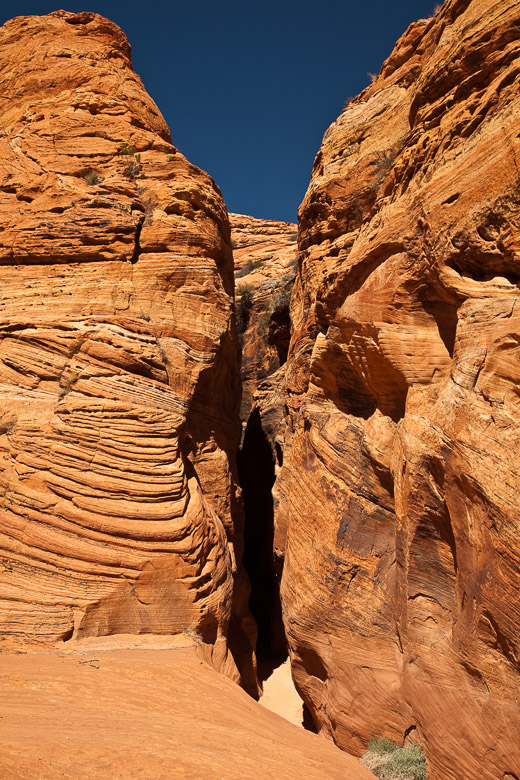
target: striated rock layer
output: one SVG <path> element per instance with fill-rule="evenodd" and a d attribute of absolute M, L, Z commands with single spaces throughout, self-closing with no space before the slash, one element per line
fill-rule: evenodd
<path fill-rule="evenodd" d="M 235 266 L 237 325 L 242 349 L 241 375 L 243 386 L 241 413 L 244 432 L 239 458 L 239 471 L 246 513 L 244 563 L 252 585 L 250 605 L 258 626 L 258 658 L 271 663 L 273 657 L 286 657 L 287 651 L 279 601 L 279 573 L 275 571 L 273 563 L 273 501 L 271 490 L 282 461 L 284 373 L 290 337 L 289 303 L 297 265 L 297 225 L 230 214 Z"/>
<path fill-rule="evenodd" d="M 260 384 L 279 369 L 286 361 L 290 337 L 289 302 L 297 266 L 297 224 L 258 219 L 243 215 L 231 214 L 230 219 L 235 269 L 237 308 L 237 323 L 242 345 L 241 375 L 243 386 L 241 417 L 245 422 L 254 405 L 253 397 Z"/>
<path fill-rule="evenodd" d="M 412 24 L 385 63 L 377 80 L 347 107 L 325 135 L 300 212 L 301 265 L 292 300 L 293 333 L 287 366 L 289 415 L 283 468 L 277 483 L 276 550 L 286 557 L 281 592 L 295 680 L 321 730 L 344 748 L 360 754 L 373 734 L 424 741 L 432 778 L 514 778 L 520 776 L 519 656 L 520 608 L 517 589 L 520 566 L 520 294 L 520 94 L 520 6 L 513 0 L 448 0 L 434 18 Z"/>
<path fill-rule="evenodd" d="M 248 594 L 240 572 L 241 534 L 234 459 L 239 439 L 238 406 L 240 396 L 238 346 L 233 323 L 233 270 L 228 220 L 221 194 L 210 177 L 188 162 L 171 144 L 168 127 L 130 65 L 130 47 L 119 27 L 95 14 L 58 12 L 45 17 L 17 17 L 0 29 L 0 206 L 0 258 L 2 285 L 0 296 L 0 627 L 3 635 L 35 643 L 115 633 L 175 633 L 196 628 L 214 651 L 216 664 L 236 677 L 235 663 L 228 653 L 228 637 L 241 651 L 248 682 L 254 688 L 251 643 L 254 632 L 245 606 Z"/>

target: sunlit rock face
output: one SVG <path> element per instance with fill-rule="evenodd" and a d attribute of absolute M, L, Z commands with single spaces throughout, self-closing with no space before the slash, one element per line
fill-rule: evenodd
<path fill-rule="evenodd" d="M 519 709 L 520 431 L 520 236 L 520 99 L 518 95 L 520 6 L 512 0 L 449 0 L 432 19 L 415 22 L 402 37 L 374 83 L 348 105 L 326 133 L 300 213 L 301 266 L 292 301 L 293 333 L 286 370 L 288 415 L 284 464 L 277 485 L 275 550 L 286 558 L 282 586 L 283 611 L 296 682 L 321 730 L 346 749 L 360 754 L 372 735 L 420 739 L 425 743 L 431 775 L 434 779 L 520 777 Z"/>
<path fill-rule="evenodd" d="M 58 12 L 42 17 L 19 17 L 0 28 L 0 199 L 2 214 L 0 229 L 0 386 L 1 406 L 0 623 L 2 635 L 37 642 L 114 633 L 175 633 L 194 628 L 213 649 L 218 667 L 237 677 L 235 662 L 228 652 L 228 637 L 240 650 L 243 672 L 253 686 L 252 652 L 253 626 L 246 609 L 248 594 L 241 572 L 241 515 L 236 498 L 235 455 L 239 439 L 239 354 L 233 318 L 233 268 L 228 219 L 220 192 L 209 176 L 191 164 L 172 146 L 167 125 L 130 65 L 130 46 L 118 26 L 95 14 Z"/>

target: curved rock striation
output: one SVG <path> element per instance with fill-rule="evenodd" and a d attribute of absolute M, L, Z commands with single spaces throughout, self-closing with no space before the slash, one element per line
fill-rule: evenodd
<path fill-rule="evenodd" d="M 520 559 L 519 379 L 520 301 L 520 94 L 520 7 L 512 0 L 448 0 L 434 18 L 411 24 L 372 85 L 350 103 L 325 135 L 300 212 L 301 265 L 292 301 L 293 333 L 286 370 L 288 415 L 283 469 L 277 482 L 276 548 L 285 558 L 281 596 L 296 683 L 321 730 L 349 751 L 360 754 L 372 735 L 424 741 L 431 773 L 436 779 L 520 777 L 519 726 L 520 607 L 517 594 Z"/>
<path fill-rule="evenodd" d="M 116 633 L 174 633 L 196 629 L 213 648 L 217 666 L 236 676 L 235 664 L 228 652 L 228 636 L 240 648 L 250 687 L 254 687 L 252 660 L 253 624 L 246 607 L 248 592 L 241 569 L 241 510 L 237 502 L 235 457 L 239 439 L 238 407 L 240 396 L 238 345 L 233 322 L 233 269 L 228 218 L 221 194 L 210 177 L 187 161 L 172 145 L 167 125 L 130 65 L 130 47 L 119 27 L 95 14 L 58 12 L 49 15 L 15 18 L 0 29 L 0 205 L 0 260 L 2 284 L 0 295 L 0 623 L 3 635 L 34 643 Z"/>

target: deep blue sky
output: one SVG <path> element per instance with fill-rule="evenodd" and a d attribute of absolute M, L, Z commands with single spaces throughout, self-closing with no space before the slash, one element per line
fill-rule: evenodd
<path fill-rule="evenodd" d="M 133 48 L 133 65 L 169 123 L 174 144 L 194 163 L 211 173 L 223 192 L 228 210 L 265 218 L 296 221 L 297 208 L 306 191 L 313 162 L 326 128 L 339 114 L 347 97 L 357 94 L 369 83 L 367 72 L 376 72 L 410 22 L 430 15 L 437 0 L 370 0 L 251 0 L 175 0 L 171 2 L 152 0 L 93 0 L 71 1 L 59 5 L 41 0 L 10 3 L 0 0 L 0 24 L 15 15 L 44 14 L 63 6 L 70 11 L 92 10 L 110 18 L 123 28 Z"/>

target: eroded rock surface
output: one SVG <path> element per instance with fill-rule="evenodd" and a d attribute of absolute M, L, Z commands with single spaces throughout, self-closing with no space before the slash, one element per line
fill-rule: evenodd
<path fill-rule="evenodd" d="M 0 28 L 0 202 L 1 206 L 0 381 L 0 623 L 3 636 L 35 643 L 118 633 L 175 633 L 195 628 L 214 649 L 216 665 L 236 677 L 235 663 L 228 652 L 228 638 L 242 649 L 241 667 L 254 688 L 251 645 L 255 633 L 246 608 L 248 593 L 241 571 L 241 510 L 237 507 L 235 457 L 239 439 L 239 350 L 233 323 L 233 269 L 228 219 L 221 194 L 210 177 L 190 163 L 172 146 L 167 125 L 130 65 L 130 46 L 118 26 L 95 14 L 58 12 L 45 17 L 19 17 Z"/>
<path fill-rule="evenodd" d="M 2 780 L 76 778 L 83 780 L 119 780 L 181 778 L 193 780 L 243 780 L 247 778 L 282 780 L 373 780 L 374 776 L 333 744 L 299 728 L 253 701 L 245 692 L 203 662 L 192 647 L 169 649 L 158 644 L 122 650 L 106 647 L 79 648 L 75 654 L 3 655 L 0 685 L 0 773 Z"/>
<path fill-rule="evenodd" d="M 273 657 L 282 658 L 287 652 L 279 600 L 279 572 L 275 571 L 273 559 L 273 502 L 271 490 L 282 461 L 285 366 L 290 337 L 289 303 L 297 266 L 297 225 L 230 214 L 235 265 L 237 325 L 242 349 L 241 375 L 243 384 L 241 411 L 243 438 L 239 458 L 239 470 L 246 513 L 244 562 L 252 584 L 250 604 L 258 625 L 258 648 L 260 654 L 269 665 Z"/>
<path fill-rule="evenodd" d="M 253 405 L 253 396 L 260 384 L 285 363 L 289 346 L 290 334 L 289 303 L 297 266 L 297 224 L 258 219 L 244 215 L 230 214 L 235 271 L 237 310 L 237 325 L 241 337 L 242 351 L 241 373 L 243 385 L 241 416 L 246 422 Z"/>
<path fill-rule="evenodd" d="M 291 312 L 294 328 L 286 370 L 289 412 L 283 468 L 277 483 L 276 550 L 286 558 L 281 593 L 295 680 L 319 727 L 343 747 L 360 755 L 372 735 L 422 739 L 434 779 L 520 777 L 519 704 L 520 436 L 519 432 L 520 326 L 520 93 L 520 6 L 511 0 L 448 0 L 434 18 L 412 24 L 385 63 L 377 80 L 347 107 L 325 135 L 300 212 L 301 272 L 296 282 Z"/>

